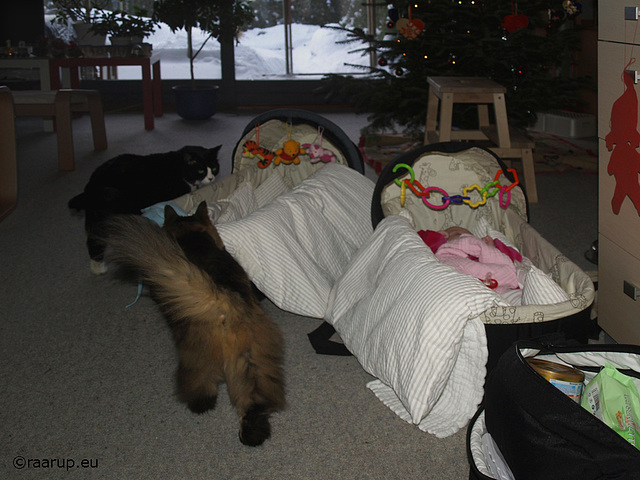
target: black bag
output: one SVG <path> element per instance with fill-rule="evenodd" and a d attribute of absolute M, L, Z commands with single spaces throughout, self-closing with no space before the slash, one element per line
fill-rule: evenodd
<path fill-rule="evenodd" d="M 486 427 L 517 480 L 620 479 L 640 479 L 640 451 L 624 439 L 608 426 L 572 400 L 536 372 L 526 361 L 526 357 L 553 355 L 545 359 L 568 364 L 583 371 L 589 380 L 608 362 L 627 375 L 640 379 L 640 346 L 627 345 L 542 346 L 538 344 L 518 342 L 504 353 L 487 379 L 483 404 Z M 472 475 L 478 472 L 471 465 Z M 470 478 L 488 478 L 477 475 Z M 478 417 L 469 424 L 471 428 Z"/>

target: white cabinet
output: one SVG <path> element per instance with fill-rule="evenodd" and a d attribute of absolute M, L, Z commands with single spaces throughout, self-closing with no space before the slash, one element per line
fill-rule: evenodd
<path fill-rule="evenodd" d="M 640 344 L 640 198 L 636 205 L 626 196 L 616 214 L 612 201 L 616 189 L 625 183 L 640 181 L 640 148 L 624 145 L 626 137 L 633 136 L 633 131 L 640 131 L 640 112 L 630 108 L 634 95 L 640 98 L 640 83 L 633 84 L 625 99 L 617 104 L 615 118 L 632 119 L 622 125 L 611 124 L 613 104 L 625 93 L 624 75 L 625 68 L 637 72 L 640 81 L 640 1 L 607 0 L 599 2 L 598 71 L 598 125 L 599 147 L 599 247 L 598 278 L 598 320 L 601 327 L 619 343 Z M 609 175 L 608 168 L 612 155 L 624 160 L 628 174 L 623 182 L 621 176 Z M 611 151 L 606 146 L 605 139 L 614 127 L 616 142 Z M 632 58 L 637 58 L 636 62 L 629 65 Z M 633 165 L 637 158 L 637 166 L 634 171 Z M 638 289 L 636 298 L 634 286 Z"/>

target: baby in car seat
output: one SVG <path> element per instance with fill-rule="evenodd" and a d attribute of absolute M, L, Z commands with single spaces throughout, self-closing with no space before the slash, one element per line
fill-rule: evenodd
<path fill-rule="evenodd" d="M 502 293 L 508 290 L 519 288 L 516 266 L 513 261 L 522 262 L 522 256 L 518 251 L 500 241 L 489 236 L 478 238 L 465 228 L 456 226 L 440 231 L 424 230 L 417 232 L 440 261 L 455 268 L 460 272 L 474 276 L 498 293 Z"/>

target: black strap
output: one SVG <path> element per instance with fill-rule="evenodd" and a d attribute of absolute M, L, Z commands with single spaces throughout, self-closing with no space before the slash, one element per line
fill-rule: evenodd
<path fill-rule="evenodd" d="M 351 354 L 344 344 L 332 341 L 329 339 L 335 334 L 336 330 L 332 325 L 325 321 L 315 330 L 308 334 L 309 341 L 317 354 L 340 356 L 351 356 Z"/>

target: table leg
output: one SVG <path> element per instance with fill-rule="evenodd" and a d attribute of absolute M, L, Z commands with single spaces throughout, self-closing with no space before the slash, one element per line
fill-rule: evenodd
<path fill-rule="evenodd" d="M 62 88 L 61 84 L 60 69 L 58 66 L 54 66 L 51 62 L 50 67 L 49 75 L 50 79 L 50 90 L 58 90 Z"/>
<path fill-rule="evenodd" d="M 430 86 L 429 89 L 426 121 L 424 141 L 425 145 L 429 144 L 429 132 L 435 132 L 437 127 L 437 118 L 439 103 L 439 99 L 435 93 L 432 86 Z"/>
<path fill-rule="evenodd" d="M 494 97 L 494 104 L 499 146 L 501 148 L 509 148 L 511 147 L 506 106 L 505 97 L 502 93 L 497 93 L 493 95 Z"/>
<path fill-rule="evenodd" d="M 488 105 L 486 104 L 478 104 L 478 118 L 479 126 L 480 128 L 484 127 L 488 127 L 490 125 L 489 120 L 488 109 Z"/>
<path fill-rule="evenodd" d="M 142 64 L 142 79 L 143 99 L 144 121 L 146 130 L 154 130 L 154 113 L 153 94 L 151 76 L 151 72 L 150 61 Z"/>
<path fill-rule="evenodd" d="M 72 93 L 68 90 L 62 90 L 57 93 L 55 101 L 55 113 L 57 136 L 59 169 L 63 171 L 71 171 L 75 170 L 74 149 L 72 127 L 71 99 Z"/>
<path fill-rule="evenodd" d="M 154 114 L 156 117 L 160 117 L 163 115 L 162 94 L 161 74 L 160 67 L 160 61 L 158 60 L 153 63 L 153 92 Z"/>
<path fill-rule="evenodd" d="M 452 121 L 453 109 L 453 93 L 446 93 L 442 95 L 440 119 L 440 133 L 439 142 L 447 142 L 451 140 Z"/>
<path fill-rule="evenodd" d="M 526 148 L 522 150 L 522 156 L 521 156 L 525 187 L 528 199 L 530 203 L 538 203 L 538 197 L 536 180 L 533 154 L 531 149 Z"/>

